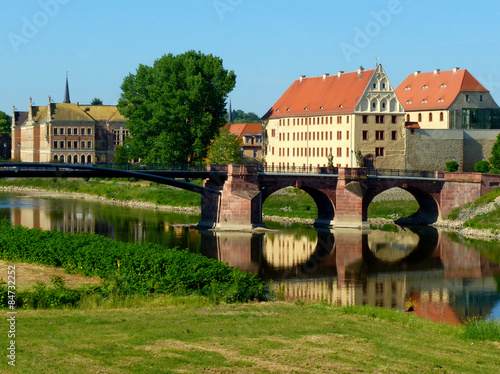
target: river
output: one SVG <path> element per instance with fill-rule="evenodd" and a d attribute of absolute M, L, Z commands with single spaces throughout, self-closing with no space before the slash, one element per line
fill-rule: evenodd
<path fill-rule="evenodd" d="M 199 216 L 161 211 L 131 208 L 78 200 L 43 199 L 0 193 L 0 219 L 7 218 L 13 222 L 30 228 L 55 229 L 67 232 L 88 232 L 102 235 L 121 241 L 136 242 L 149 241 L 169 247 L 182 247 L 209 257 L 225 261 L 270 282 L 271 289 L 280 297 L 298 302 L 312 301 L 344 306 L 369 304 L 405 311 L 412 306 L 416 315 L 438 322 L 459 323 L 471 317 L 500 318 L 500 256 L 491 245 L 486 242 L 464 240 L 431 227 L 416 227 L 398 232 L 389 232 L 378 230 L 319 230 L 300 224 L 287 225 L 267 222 L 267 226 L 276 230 L 261 234 L 200 232 L 190 227 L 199 220 Z"/>

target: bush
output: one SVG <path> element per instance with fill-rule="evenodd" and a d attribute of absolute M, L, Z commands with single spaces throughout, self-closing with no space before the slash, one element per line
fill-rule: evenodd
<path fill-rule="evenodd" d="M 477 172 L 483 173 L 487 173 L 489 172 L 491 168 L 489 162 L 487 161 L 480 161 L 474 164 L 474 171 Z"/>
<path fill-rule="evenodd" d="M 228 302 L 243 302 L 251 300 L 266 300 L 267 288 L 261 280 L 252 275 L 232 267 L 225 263 L 183 250 L 165 248 L 159 245 L 148 243 L 134 244 L 114 241 L 98 235 L 82 233 L 75 234 L 29 229 L 19 226 L 13 228 L 8 220 L 3 220 L 0 224 L 0 258 L 16 261 L 21 261 L 59 267 L 63 267 L 67 272 L 99 277 L 109 284 L 108 288 L 112 293 L 126 295 L 137 293 L 152 293 L 212 296 L 215 287 L 221 300 Z M 41 286 L 37 291 L 37 298 L 52 300 Z M 65 290 L 60 281 L 54 280 L 55 290 Z"/>
<path fill-rule="evenodd" d="M 494 168 L 493 168 L 488 172 L 491 174 L 500 174 L 500 169 Z"/>
<path fill-rule="evenodd" d="M 459 167 L 459 165 L 456 161 L 446 162 L 446 167 L 448 172 L 454 172 L 458 171 Z"/>

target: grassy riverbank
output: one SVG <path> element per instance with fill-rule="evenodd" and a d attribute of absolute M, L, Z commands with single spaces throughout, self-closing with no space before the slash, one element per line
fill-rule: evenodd
<path fill-rule="evenodd" d="M 16 342 L 17 355 L 15 372 L 20 373 L 136 373 L 318 373 L 343 373 L 364 372 L 375 373 L 497 373 L 500 367 L 498 360 L 500 349 L 498 341 L 482 339 L 476 325 L 464 326 L 450 326 L 431 323 L 408 314 L 372 307 L 333 308 L 325 305 L 295 305 L 281 302 L 223 305 L 213 305 L 198 297 L 178 298 L 164 297 L 159 304 L 151 303 L 144 308 L 29 311 L 19 311 L 16 327 L 20 332 Z M 5 359 L 1 372 L 9 372 Z"/>

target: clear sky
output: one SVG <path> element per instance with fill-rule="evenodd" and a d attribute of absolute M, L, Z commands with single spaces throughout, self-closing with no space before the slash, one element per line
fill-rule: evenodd
<path fill-rule="evenodd" d="M 150 65 L 164 54 L 179 54 L 191 49 L 222 57 L 226 69 L 236 71 L 237 82 L 231 97 L 233 108 L 263 115 L 299 75 L 311 76 L 355 70 L 362 64 L 365 68 L 374 68 L 378 56 L 394 88 L 407 76 L 415 71 L 450 70 L 454 67 L 467 68 L 491 93 L 500 105 L 500 20 L 500 1 L 370 0 L 345 1 L 325 0 L 270 0 L 51 0 L 0 0 L 0 51 L 0 109 L 10 115 L 14 105 L 17 110 L 27 110 L 30 95 L 35 105 L 46 105 L 49 94 L 54 102 L 63 102 L 66 71 L 69 75 L 71 101 L 87 104 L 95 97 L 101 98 L 105 104 L 116 104 L 121 92 L 120 86 L 125 76 L 135 71 L 140 63 Z"/>

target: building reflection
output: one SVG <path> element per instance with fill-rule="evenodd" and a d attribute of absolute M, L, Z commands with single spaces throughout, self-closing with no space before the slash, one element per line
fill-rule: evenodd
<path fill-rule="evenodd" d="M 271 287 L 286 299 L 322 302 L 340 306 L 359 305 L 371 305 L 403 310 L 413 306 L 417 315 L 435 321 L 451 323 L 458 323 L 471 316 L 488 316 L 493 306 L 500 298 L 494 276 L 500 275 L 500 266 L 482 256 L 476 251 L 454 242 L 447 236 L 430 227 L 417 227 L 405 232 L 389 233 L 378 231 L 365 232 L 353 230 L 315 231 L 316 235 L 298 235 L 285 232 L 269 233 L 264 235 L 215 233 L 206 232 L 202 241 L 202 254 L 225 261 L 244 270 L 253 272 L 265 279 L 272 280 Z"/>

